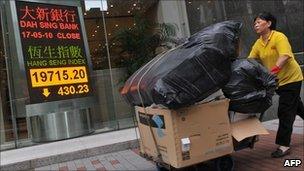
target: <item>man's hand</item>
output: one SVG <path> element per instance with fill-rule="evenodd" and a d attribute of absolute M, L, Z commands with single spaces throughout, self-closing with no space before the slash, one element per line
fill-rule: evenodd
<path fill-rule="evenodd" d="M 270 72 L 275 75 L 276 75 L 280 72 L 281 68 L 279 66 L 275 65 L 271 70 Z"/>

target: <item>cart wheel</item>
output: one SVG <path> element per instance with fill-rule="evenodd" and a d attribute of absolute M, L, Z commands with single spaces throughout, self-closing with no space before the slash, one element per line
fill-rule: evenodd
<path fill-rule="evenodd" d="M 156 163 L 156 165 L 157 171 L 168 171 L 165 167 L 158 163 Z"/>
<path fill-rule="evenodd" d="M 226 156 L 221 157 L 215 160 L 215 164 L 216 168 L 217 171 L 232 171 L 234 167 L 234 163 L 233 159 L 230 155 L 226 155 Z"/>
<path fill-rule="evenodd" d="M 156 161 L 156 165 L 157 171 L 175 171 L 179 170 L 171 166 L 168 166 L 166 167 L 161 164 L 157 162 Z"/>

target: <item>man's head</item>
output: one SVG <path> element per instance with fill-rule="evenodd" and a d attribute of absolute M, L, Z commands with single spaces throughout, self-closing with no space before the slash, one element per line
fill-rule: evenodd
<path fill-rule="evenodd" d="M 255 30 L 257 34 L 262 34 L 267 31 L 271 30 L 275 30 L 276 28 L 276 19 L 271 13 L 267 12 L 261 12 L 263 13 L 259 13 L 254 19 L 254 30 Z"/>

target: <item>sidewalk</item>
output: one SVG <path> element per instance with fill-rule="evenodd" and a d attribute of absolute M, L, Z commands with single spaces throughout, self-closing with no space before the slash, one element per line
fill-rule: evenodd
<path fill-rule="evenodd" d="M 298 116 L 294 125 L 294 133 L 292 137 L 291 154 L 283 158 L 276 159 L 270 158 L 270 153 L 276 148 L 275 141 L 276 130 L 278 125 L 278 120 L 274 120 L 262 123 L 269 130 L 270 134 L 261 136 L 259 142 L 256 143 L 254 149 L 246 149 L 233 153 L 232 155 L 234 159 L 235 167 L 235 171 L 257 171 L 255 170 L 264 171 L 270 171 L 274 170 L 279 171 L 299 170 L 299 171 L 303 170 L 304 154 L 303 148 L 304 148 L 303 136 L 304 129 L 303 122 Z M 61 171 L 76 170 L 146 170 L 156 170 L 155 165 L 151 162 L 146 160 L 138 155 L 136 151 L 128 150 L 111 153 L 88 158 L 61 163 L 34 169 L 37 170 L 57 170 Z M 285 159 L 301 159 L 302 163 L 298 168 L 294 167 L 288 168 L 284 168 L 283 166 Z M 201 165 L 200 170 L 214 170 L 214 165 L 211 162 Z"/>
<path fill-rule="evenodd" d="M 241 151 L 237 152 L 232 155 L 234 159 L 235 163 L 235 171 L 242 171 L 246 170 L 251 171 L 273 171 L 271 170 L 278 171 L 282 171 L 297 170 L 301 171 L 304 169 L 303 164 L 304 159 L 303 146 L 304 142 L 303 141 L 303 134 L 293 134 L 292 139 L 291 150 L 292 148 L 291 154 L 282 158 L 275 159 L 270 157 L 271 152 L 275 150 L 277 146 L 274 144 L 275 140 L 276 132 L 274 131 L 269 131 L 271 134 L 260 136 L 260 141 L 256 143 L 254 149 L 245 149 Z M 285 159 L 301 159 L 302 162 L 301 167 L 297 168 L 296 167 L 288 168 L 283 167 Z"/>
<path fill-rule="evenodd" d="M 128 170 L 139 170 L 152 171 L 156 170 L 156 168 L 152 162 L 146 160 L 138 155 L 138 154 L 131 150 L 125 150 L 123 151 L 116 152 L 114 153 L 110 153 L 82 159 L 67 162 L 56 164 L 51 165 L 35 169 L 37 171 L 57 170 L 62 171 L 69 171 L 69 170 L 73 171 L 98 170 L 96 171 L 117 170 L 123 171 Z"/>

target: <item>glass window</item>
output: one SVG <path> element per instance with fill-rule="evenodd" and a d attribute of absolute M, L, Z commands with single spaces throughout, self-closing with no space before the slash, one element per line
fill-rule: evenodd
<path fill-rule="evenodd" d="M 127 74 L 128 67 L 126 63 L 130 55 L 126 50 L 122 48 L 125 44 L 117 39 L 118 34 L 122 32 L 122 30 L 131 30 L 138 26 L 135 17 L 141 18 L 143 20 L 148 21 L 151 14 L 156 12 L 156 8 L 152 8 L 156 3 L 158 1 L 147 1 L 141 3 L 137 1 L 125 0 L 111 0 L 107 2 L 108 9 L 103 11 L 99 8 L 92 8 L 89 10 L 84 12 L 84 17 L 93 67 L 94 71 L 93 78 L 94 76 L 95 84 L 98 93 L 99 105 L 94 108 L 93 116 L 93 120 L 96 127 L 104 130 L 113 129 L 121 129 L 134 126 L 134 109 L 125 102 L 120 95 L 119 90 L 123 85 L 128 75 Z M 131 38 L 129 43 L 133 43 Z"/>
<path fill-rule="evenodd" d="M 0 28 L 0 144 L 4 144 L 6 142 L 13 140 L 13 130 L 11 118 L 11 114 L 9 104 L 8 84 L 7 81 L 7 74 L 4 48 L 3 39 L 3 31 L 1 26 Z M 2 21 L 0 17 L 0 23 L 2 26 Z"/>
<path fill-rule="evenodd" d="M 96 91 L 98 102 L 95 106 L 90 109 L 92 116 L 93 126 L 96 133 L 134 127 L 134 107 L 127 104 L 121 96 L 119 92 L 128 76 L 146 62 L 165 49 L 159 48 L 161 44 L 159 31 L 163 32 L 170 27 L 164 25 L 160 26 L 157 21 L 160 14 L 158 6 L 159 0 L 146 0 L 142 1 L 136 0 L 108 0 L 107 3 L 108 8 L 106 10 L 94 7 L 86 10 L 84 1 L 81 1 L 82 9 L 82 16 L 84 20 L 85 27 L 93 70 L 91 75 L 94 85 L 92 86 Z M 0 21 L 3 29 L 0 30 L 1 35 L 0 40 L 0 103 L 1 107 L 0 116 L 1 150 L 11 148 L 28 146 L 38 144 L 31 141 L 33 133 L 29 130 L 31 124 L 25 114 L 24 104 L 29 98 L 28 93 L 21 93 L 11 92 L 18 95 L 13 97 L 8 89 L 10 81 L 7 77 L 7 72 L 15 72 L 18 67 L 13 68 L 12 71 L 7 71 L 5 56 L 9 57 L 10 53 L 8 44 L 8 36 L 5 37 L 7 30 L 10 30 L 6 21 Z M 24 83 L 19 83 L 14 91 L 24 91 L 26 92 L 27 88 L 23 87 Z M 5 10 L 1 4 L 1 17 L 5 18 Z M 16 117 L 12 117 L 12 113 L 17 112 L 23 114 Z M 4 48 L 8 49 L 8 54 L 4 54 Z M 171 46 L 169 43 L 163 46 Z M 158 40 L 154 42 L 151 40 Z"/>
<path fill-rule="evenodd" d="M 1 107 L 0 114 L 0 139 L 1 149 L 6 149 L 15 148 L 18 144 L 22 144 L 26 145 L 33 144 L 27 140 L 29 136 L 27 126 L 27 120 L 25 116 L 13 117 L 13 111 L 12 106 L 13 108 L 15 104 L 15 113 L 17 109 L 21 114 L 25 109 L 21 109 L 17 107 L 27 99 L 20 96 L 23 96 L 19 94 L 12 98 L 12 94 L 9 90 L 9 85 L 8 74 L 8 67 L 6 66 L 9 56 L 7 52 L 9 49 L 8 40 L 9 30 L 6 19 L 4 20 L 6 13 L 1 2 L 0 7 L 1 11 L 0 24 L 0 80 L 0 109 Z"/>

